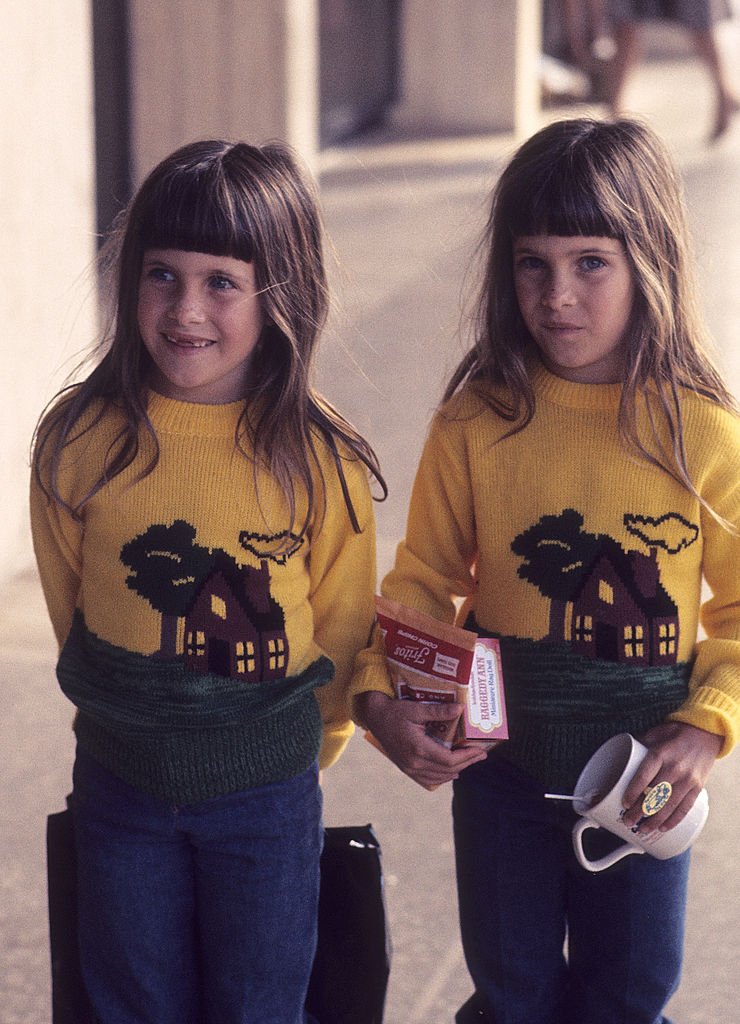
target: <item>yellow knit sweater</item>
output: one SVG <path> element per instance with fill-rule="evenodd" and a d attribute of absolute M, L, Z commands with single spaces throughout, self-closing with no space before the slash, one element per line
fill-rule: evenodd
<path fill-rule="evenodd" d="M 507 697 L 514 708 L 514 734 L 537 720 L 555 745 L 570 727 L 584 730 L 615 686 L 612 726 L 647 727 L 652 713 L 692 724 L 724 737 L 723 753 L 728 753 L 740 735 L 740 539 L 716 520 L 692 495 L 665 472 L 626 451 L 616 429 L 620 385 L 580 385 L 554 377 L 537 364 L 534 374 L 536 413 L 526 429 L 501 441 L 509 427 L 472 392 L 453 400 L 434 418 L 414 484 L 406 539 L 398 548 L 396 564 L 382 585 L 383 595 L 446 621 L 474 619 L 482 631 L 514 639 Z M 689 470 L 700 494 L 723 519 L 740 526 L 740 420 L 709 401 L 687 393 L 682 400 Z M 391 689 L 377 642 L 358 658 L 352 691 Z M 712 593 L 700 613 L 707 638 L 697 643 L 703 577 Z M 672 698 L 662 705 L 659 690 L 670 682 Z M 515 692 L 521 679 L 529 688 L 525 699 Z M 685 669 L 682 697 L 677 698 L 682 664 Z M 559 693 L 558 673 L 568 679 Z"/>
<path fill-rule="evenodd" d="M 365 466 L 347 456 L 342 464 L 362 532 L 353 532 L 334 462 L 323 444 L 318 445 L 325 486 L 316 472 L 317 510 L 307 534 L 292 552 L 285 550 L 290 521 L 287 503 L 273 479 L 236 449 L 235 430 L 243 404 L 209 405 L 182 403 L 152 394 L 149 411 L 160 445 L 159 463 L 150 475 L 139 477 L 153 449 L 147 436 L 135 463 L 101 489 L 83 509 L 81 523 L 56 504 L 48 501 L 34 479 L 31 494 L 33 540 L 44 592 L 60 649 L 71 634 L 85 636 L 88 647 L 125 666 L 128 655 L 139 672 L 179 663 L 191 675 L 244 687 L 297 677 L 325 654 L 335 665 L 334 679 L 316 690 L 324 726 L 321 765 L 335 762 L 352 733 L 346 689 L 355 653 L 366 644 L 372 622 L 375 581 L 375 546 L 373 512 Z M 59 479 L 62 496 L 74 506 L 99 476 L 107 452 L 121 425 L 118 415 L 109 411 L 99 424 L 65 450 Z M 296 523 L 303 522 L 305 499 L 299 495 Z M 42 477 L 48 481 L 48 467 L 41 465 Z"/>

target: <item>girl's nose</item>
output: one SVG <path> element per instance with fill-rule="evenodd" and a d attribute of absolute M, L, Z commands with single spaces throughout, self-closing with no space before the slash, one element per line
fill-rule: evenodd
<path fill-rule="evenodd" d="M 202 322 L 205 318 L 202 302 L 196 289 L 183 285 L 177 292 L 168 311 L 169 317 L 178 323 L 182 324 Z"/>
<path fill-rule="evenodd" d="M 573 305 L 576 300 L 568 278 L 552 275 L 544 285 L 542 297 L 542 303 L 548 308 L 555 309 Z"/>

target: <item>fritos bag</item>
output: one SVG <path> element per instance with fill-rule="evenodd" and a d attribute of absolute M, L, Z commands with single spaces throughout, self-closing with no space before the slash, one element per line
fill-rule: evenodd
<path fill-rule="evenodd" d="M 461 703 L 464 710 L 459 720 L 450 722 L 430 722 L 427 732 L 448 747 L 472 743 L 490 748 L 508 736 L 499 644 L 498 640 L 478 637 L 474 632 L 447 624 L 393 601 L 377 596 L 376 601 L 377 620 L 383 637 L 388 666 L 397 698 L 425 703 Z"/>

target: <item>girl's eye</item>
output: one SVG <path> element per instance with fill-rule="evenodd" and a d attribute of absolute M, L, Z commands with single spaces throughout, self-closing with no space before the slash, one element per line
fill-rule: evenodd
<path fill-rule="evenodd" d="M 162 267 L 153 266 L 146 270 L 146 277 L 152 281 L 163 282 L 170 282 L 174 280 L 174 276 L 172 272 Z"/>
<path fill-rule="evenodd" d="M 582 259 L 582 264 L 585 270 L 591 271 L 600 269 L 606 265 L 602 258 L 595 256 L 587 256 Z"/>
<path fill-rule="evenodd" d="M 234 284 L 228 277 L 221 275 L 216 275 L 210 279 L 210 285 L 215 289 L 221 291 L 229 290 L 235 288 Z"/>
<path fill-rule="evenodd" d="M 544 261 L 537 257 L 528 255 L 526 256 L 521 256 L 517 262 L 517 269 L 526 270 L 540 270 L 544 265 Z"/>

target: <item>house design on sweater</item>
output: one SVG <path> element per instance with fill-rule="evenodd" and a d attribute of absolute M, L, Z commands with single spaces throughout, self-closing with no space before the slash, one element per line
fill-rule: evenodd
<path fill-rule="evenodd" d="M 120 558 L 131 572 L 125 582 L 160 615 L 160 647 L 152 656 L 165 659 L 182 658 L 188 670 L 257 682 L 286 677 L 289 652 L 284 612 L 272 595 L 269 562 L 281 566 L 301 546 L 291 534 L 292 547 L 285 551 L 285 534 L 271 536 L 244 534 L 240 539 L 248 538 L 251 545 L 248 550 L 259 559 L 259 568 L 240 564 L 224 550 L 207 548 L 197 543 L 195 527 L 182 519 L 168 524 L 153 524 L 123 546 Z"/>
<path fill-rule="evenodd" d="M 656 551 L 652 548 L 649 556 L 636 551 L 624 551 L 619 544 L 604 537 L 604 542 L 597 556 L 585 572 L 569 604 L 570 613 L 568 622 L 571 644 L 576 652 L 586 657 L 645 665 L 675 664 L 678 650 L 679 624 L 677 607 L 660 582 Z"/>
<path fill-rule="evenodd" d="M 285 677 L 288 663 L 288 641 L 284 626 L 284 613 L 270 593 L 270 578 L 267 561 L 263 559 L 259 569 L 248 566 L 240 567 L 229 559 L 224 560 L 201 582 L 185 619 L 184 649 L 186 666 L 191 670 L 242 679 L 248 682 L 263 681 Z"/>
<path fill-rule="evenodd" d="M 649 553 L 625 548 L 611 536 L 583 531 L 583 516 L 572 508 L 557 515 L 546 515 L 514 539 L 512 550 L 523 559 L 517 575 L 535 585 L 550 602 L 550 627 L 546 640 L 567 643 L 583 657 L 644 666 L 676 664 L 679 639 L 678 607 L 661 582 L 657 553 L 659 549 L 673 556 L 696 541 L 699 528 L 672 512 L 656 519 L 629 513 L 623 519 L 627 532 L 643 541 Z"/>

